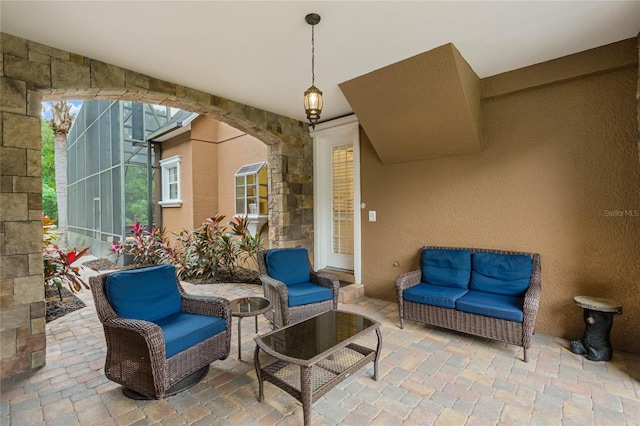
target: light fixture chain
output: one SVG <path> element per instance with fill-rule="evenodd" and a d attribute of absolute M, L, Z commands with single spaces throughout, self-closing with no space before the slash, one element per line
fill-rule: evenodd
<path fill-rule="evenodd" d="M 315 50 L 314 35 L 314 31 L 315 25 L 312 25 L 312 73 L 312 86 L 314 86 L 315 80 L 315 70 L 314 72 L 315 64 Z"/>

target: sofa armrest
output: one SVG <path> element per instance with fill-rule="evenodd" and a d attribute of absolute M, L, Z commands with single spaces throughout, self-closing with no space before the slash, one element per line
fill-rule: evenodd
<path fill-rule="evenodd" d="M 415 270 L 402 274 L 396 278 L 396 290 L 401 292 L 418 284 L 421 282 L 421 270 Z"/>
<path fill-rule="evenodd" d="M 539 254 L 532 254 L 532 272 L 529 286 L 525 294 L 523 309 L 523 330 L 525 342 L 525 348 L 529 347 L 531 336 L 533 332 L 541 295 L 541 262 Z"/>
<path fill-rule="evenodd" d="M 395 286 L 396 288 L 396 294 L 399 312 L 400 323 L 400 327 L 403 328 L 404 322 L 404 313 L 403 292 L 407 289 L 419 284 L 421 281 L 422 274 L 421 270 L 415 270 L 402 274 L 397 277 Z"/>
<path fill-rule="evenodd" d="M 318 273 L 314 271 L 310 271 L 310 281 L 321 286 L 332 290 L 333 294 L 333 309 L 337 309 L 338 297 L 340 287 L 340 283 L 337 277 L 333 275 L 324 273 Z"/>

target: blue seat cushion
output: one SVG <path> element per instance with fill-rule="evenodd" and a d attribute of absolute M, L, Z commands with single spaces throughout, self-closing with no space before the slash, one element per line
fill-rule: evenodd
<path fill-rule="evenodd" d="M 481 253 L 474 253 L 472 257 L 472 268 L 470 289 L 485 292 L 509 296 L 522 296 L 528 288 L 532 271 L 532 258 L 525 255 L 517 255 L 490 253 Z"/>
<path fill-rule="evenodd" d="M 307 250 L 303 248 L 287 248 L 283 249 L 278 249 L 270 250 L 266 256 L 266 263 L 268 274 L 271 277 L 282 282 L 288 286 L 301 283 L 308 283 L 310 280 L 310 268 L 308 254 Z"/>
<path fill-rule="evenodd" d="M 222 318 L 183 312 L 178 312 L 153 322 L 162 328 L 165 342 L 166 359 L 205 340 L 218 334 L 226 329 L 226 321 Z"/>
<path fill-rule="evenodd" d="M 422 281 L 431 284 L 442 286 L 468 289 L 471 272 L 471 250 L 443 249 L 423 249 L 421 254 L 422 276 Z"/>
<path fill-rule="evenodd" d="M 456 300 L 468 292 L 468 289 L 450 287 L 421 283 L 403 291 L 403 299 L 408 301 L 447 308 L 455 308 L 455 304 Z"/>
<path fill-rule="evenodd" d="M 181 297 L 178 289 L 175 268 L 171 265 L 161 265 L 153 267 L 121 271 L 110 274 L 107 278 L 105 285 L 105 292 L 112 307 L 118 316 L 125 318 L 152 321 L 171 315 L 180 311 L 181 303 Z"/>
<path fill-rule="evenodd" d="M 510 296 L 501 295 L 470 290 L 469 292 L 455 301 L 456 309 L 460 311 L 500 319 L 517 322 L 523 322 L 523 311 L 524 297 Z"/>
<path fill-rule="evenodd" d="M 325 287 L 309 282 L 305 282 L 287 286 L 288 298 L 288 306 L 291 307 L 315 303 L 333 299 L 333 291 Z"/>

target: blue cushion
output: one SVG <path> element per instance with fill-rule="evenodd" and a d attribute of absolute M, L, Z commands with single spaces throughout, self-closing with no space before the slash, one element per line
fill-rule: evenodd
<path fill-rule="evenodd" d="M 472 257 L 472 269 L 470 289 L 509 296 L 523 296 L 529 286 L 532 270 L 532 258 L 525 255 L 515 255 L 491 253 L 474 253 Z"/>
<path fill-rule="evenodd" d="M 207 339 L 216 335 L 226 329 L 226 321 L 222 318 L 183 312 L 179 312 L 154 321 L 163 331 L 165 341 L 166 359 Z"/>
<path fill-rule="evenodd" d="M 455 301 L 460 297 L 467 293 L 467 289 L 448 287 L 437 285 L 432 285 L 424 283 L 419 284 L 403 291 L 403 299 L 408 301 L 447 308 L 455 308 Z"/>
<path fill-rule="evenodd" d="M 280 249 L 270 250 L 266 256 L 266 263 L 268 274 L 271 277 L 282 282 L 288 286 L 300 283 L 306 283 L 310 281 L 310 270 L 308 254 L 306 248 L 288 248 L 286 249 Z"/>
<path fill-rule="evenodd" d="M 109 275 L 105 284 L 105 292 L 110 303 L 117 315 L 124 318 L 152 321 L 162 318 L 180 311 L 181 299 L 177 284 L 175 268 L 171 265 L 161 265 L 153 267 L 116 272 Z"/>
<path fill-rule="evenodd" d="M 484 316 L 518 322 L 523 322 L 523 310 L 524 298 L 515 296 L 507 296 L 471 290 L 468 293 L 456 300 L 456 309 L 460 311 Z"/>
<path fill-rule="evenodd" d="M 288 298 L 288 306 L 291 307 L 320 302 L 333 299 L 333 291 L 329 289 L 310 282 L 305 282 L 287 286 Z"/>
<path fill-rule="evenodd" d="M 421 256 L 422 274 L 422 281 L 431 284 L 443 286 L 468 289 L 471 270 L 471 252 L 467 250 L 443 249 L 423 249 Z"/>

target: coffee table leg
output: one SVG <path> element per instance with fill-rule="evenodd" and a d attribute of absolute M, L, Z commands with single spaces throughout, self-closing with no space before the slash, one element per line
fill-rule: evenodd
<path fill-rule="evenodd" d="M 258 333 L 258 317 L 256 314 L 255 319 L 255 332 Z"/>
<path fill-rule="evenodd" d="M 260 348 L 257 344 L 254 353 L 254 365 L 259 385 L 259 389 L 258 400 L 260 402 L 262 402 L 264 398 L 263 389 L 263 380 L 261 374 L 261 369 L 259 359 L 259 352 Z"/>
<path fill-rule="evenodd" d="M 242 361 L 241 356 L 241 325 L 242 317 L 238 317 L 238 360 L 241 361 Z"/>
<path fill-rule="evenodd" d="M 378 364 L 381 352 L 382 342 L 382 336 L 379 327 L 376 331 L 378 342 L 376 350 L 376 353 L 374 361 L 374 380 L 378 380 Z"/>
<path fill-rule="evenodd" d="M 311 419 L 312 392 L 312 367 L 308 367 L 300 366 L 301 382 L 301 400 L 303 407 L 303 413 L 304 425 L 307 426 L 311 424 L 310 417 Z"/>

